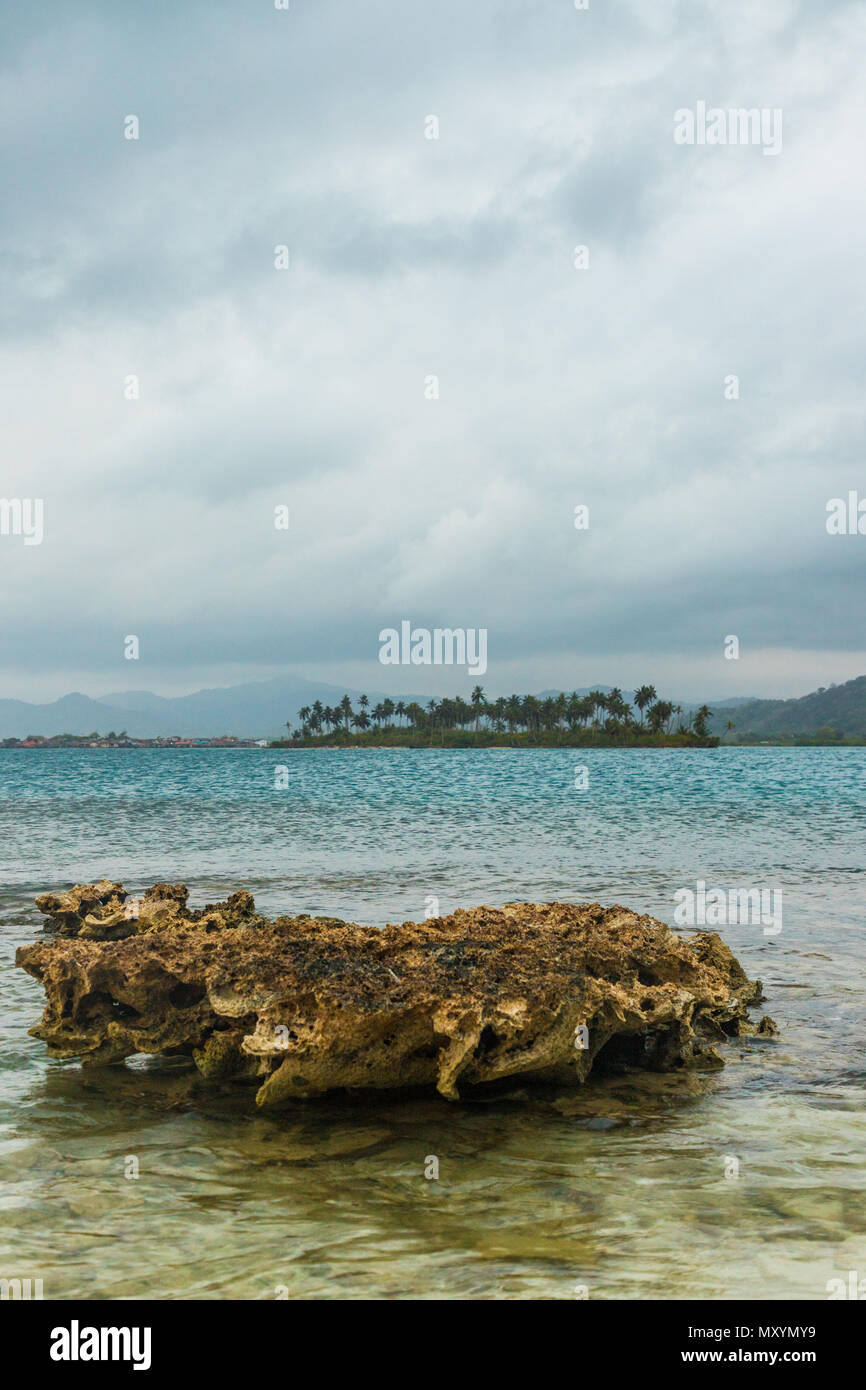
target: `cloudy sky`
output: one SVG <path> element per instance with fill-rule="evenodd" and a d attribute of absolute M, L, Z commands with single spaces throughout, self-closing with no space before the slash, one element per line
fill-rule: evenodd
<path fill-rule="evenodd" d="M 676 695 L 795 694 L 866 672 L 863 593 L 866 537 L 827 535 L 826 501 L 866 487 L 864 460 L 864 186 L 866 18 L 863 5 L 789 0 L 595 0 L 582 12 L 569 0 L 291 0 L 287 13 L 268 0 L 78 0 L 74 6 L 0 5 L 0 107 L 4 196 L 0 205 L 2 496 L 44 499 L 44 542 L 0 535 L 0 695 L 34 699 L 128 688 L 173 693 L 289 672 L 379 689 L 464 691 L 471 677 L 378 665 L 380 628 L 413 625 L 488 628 L 487 692 L 647 680 Z M 783 149 L 675 144 L 674 111 L 707 106 L 782 109 Z M 140 637 L 140 661 L 124 660 L 126 635 Z M 724 659 L 726 635 L 739 636 L 740 661 Z M 589 506 L 589 530 L 574 530 L 575 505 Z M 276 506 L 290 507 L 289 531 L 274 528 Z M 289 270 L 274 268 L 279 245 L 289 247 Z M 724 398 L 728 376 L 739 377 L 739 399 Z M 575 246 L 588 247 L 589 267 L 575 268 Z"/>

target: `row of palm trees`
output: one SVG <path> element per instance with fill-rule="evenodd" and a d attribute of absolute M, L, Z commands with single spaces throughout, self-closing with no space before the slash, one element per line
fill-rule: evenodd
<path fill-rule="evenodd" d="M 371 708 L 368 695 L 359 696 L 357 711 L 347 694 L 332 708 L 318 700 L 299 710 L 300 727 L 292 737 L 332 736 L 341 731 L 347 734 L 398 729 L 419 732 L 466 730 L 537 734 L 565 729 L 572 733 L 588 729 L 614 736 L 644 732 L 692 734 L 706 738 L 711 710 L 705 705 L 692 712 L 658 696 L 654 686 L 647 684 L 636 689 L 630 702 L 617 687 L 608 692 L 593 690 L 583 696 L 575 692 L 542 698 L 514 694 L 488 701 L 480 684 L 475 686 L 468 702 L 459 696 L 421 704 L 386 698 Z M 285 725 L 291 734 L 291 720 Z"/>

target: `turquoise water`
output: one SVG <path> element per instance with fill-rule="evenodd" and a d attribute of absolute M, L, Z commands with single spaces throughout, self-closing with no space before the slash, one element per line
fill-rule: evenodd
<path fill-rule="evenodd" d="M 134 1297 L 374 1297 L 571 1298 L 585 1284 L 591 1297 L 826 1298 L 826 1280 L 866 1267 L 864 1180 L 864 868 L 866 864 L 866 749 L 566 750 L 562 751 L 244 750 L 0 752 L 0 1276 L 42 1278 L 46 1296 Z M 33 894 L 105 875 L 137 891 L 156 879 L 185 881 L 196 904 L 247 886 L 262 910 L 323 913 L 382 924 L 466 905 L 522 899 L 619 902 L 672 922 L 676 889 L 695 885 L 782 890 L 783 928 L 777 936 L 744 922 L 719 928 L 748 971 L 762 979 L 780 1039 L 730 1045 L 723 1073 L 599 1083 L 577 1096 L 515 1096 L 492 1104 L 451 1106 L 439 1101 L 311 1104 L 275 1118 L 255 1115 L 245 1095 L 203 1087 L 183 1068 L 136 1059 L 127 1067 L 83 1074 L 76 1063 L 51 1062 L 28 1032 L 43 1007 L 37 983 L 11 967 L 15 949 L 40 929 Z M 289 787 L 277 790 L 273 770 L 282 762 L 289 770 Z M 423 1178 L 427 1156 L 439 1157 L 439 1180 Z M 128 1156 L 138 1159 L 139 1179 L 123 1177 Z M 574 786 L 579 767 L 586 767 L 586 790 Z"/>

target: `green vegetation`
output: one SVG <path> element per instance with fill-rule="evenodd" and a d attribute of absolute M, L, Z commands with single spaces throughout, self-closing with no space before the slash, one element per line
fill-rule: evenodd
<path fill-rule="evenodd" d="M 732 741 L 740 746 L 772 746 L 776 747 L 827 746 L 866 746 L 866 737 L 859 735 L 846 735 L 840 730 L 828 726 L 824 726 L 810 732 L 798 733 L 776 733 L 768 736 L 761 733 L 745 732 L 741 734 L 734 740 L 721 740 L 727 744 Z"/>
<path fill-rule="evenodd" d="M 803 697 L 785 700 L 756 699 L 741 703 L 732 709 L 719 711 L 710 724 L 711 731 L 722 735 L 726 743 L 780 742 L 786 744 L 862 743 L 866 738 L 866 677 L 859 677 L 838 685 L 823 686 Z M 725 720 L 729 713 L 735 722 L 737 731 L 726 729 Z"/>
<path fill-rule="evenodd" d="M 690 714 L 671 702 L 659 699 L 653 685 L 644 685 L 635 692 L 633 707 L 618 688 L 607 693 L 593 690 L 586 696 L 562 694 L 543 699 L 515 694 L 488 702 L 481 687 L 476 685 L 468 702 L 460 697 L 429 701 L 427 705 L 386 699 L 371 709 L 367 695 L 360 695 L 356 711 L 347 694 L 332 708 L 318 701 L 299 710 L 300 727 L 294 730 L 288 721 L 289 737 L 273 746 L 444 746 L 448 747 L 647 746 L 679 747 L 716 746 L 720 740 L 709 733 L 708 724 L 712 712 L 704 705 Z"/>

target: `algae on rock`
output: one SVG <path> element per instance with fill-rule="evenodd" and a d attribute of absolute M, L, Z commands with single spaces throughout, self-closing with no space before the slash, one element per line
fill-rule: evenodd
<path fill-rule="evenodd" d="M 187 1054 L 206 1078 L 257 1078 L 256 1103 L 270 1108 L 331 1091 L 433 1086 L 449 1100 L 497 1082 L 581 1084 L 592 1071 L 627 1068 L 657 1070 L 724 1065 L 714 1044 L 752 1033 L 775 1033 L 771 1019 L 752 1024 L 746 1008 L 764 997 L 717 934 L 703 932 L 686 939 L 653 918 L 616 906 L 518 903 L 458 911 L 446 917 L 374 928 L 329 918 L 258 916 L 251 894 L 237 891 L 227 901 L 191 911 L 185 885 L 157 884 L 130 901 L 121 884 L 105 881 L 36 899 L 48 919 L 46 938 L 19 950 L 16 962 L 44 985 L 48 1001 L 41 1024 L 32 1030 L 53 1055 L 109 1064 L 139 1053 Z"/>

